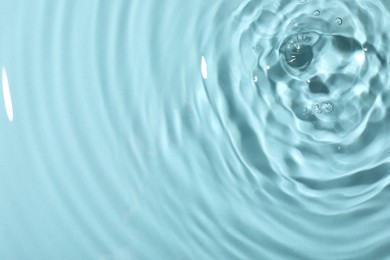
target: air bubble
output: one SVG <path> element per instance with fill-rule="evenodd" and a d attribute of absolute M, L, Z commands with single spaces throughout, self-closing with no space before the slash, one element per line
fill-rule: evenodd
<path fill-rule="evenodd" d="M 320 16 L 320 11 L 318 10 L 316 10 L 313 12 L 314 16 Z"/>
<path fill-rule="evenodd" d="M 299 0 L 298 1 L 300 4 L 304 4 L 308 1 L 306 0 Z"/>
<path fill-rule="evenodd" d="M 340 24 L 341 26 L 343 22 L 341 18 L 339 17 L 338 16 L 335 20 L 336 24 L 340 26 Z"/>
<path fill-rule="evenodd" d="M 318 33 L 310 32 L 306 32 L 304 33 L 300 33 L 291 35 L 285 39 L 280 49 L 280 53 L 284 56 L 285 62 L 288 66 L 299 69 L 303 70 L 309 65 L 313 58 L 313 51 L 312 46 L 318 41 L 319 37 Z"/>
<path fill-rule="evenodd" d="M 321 109 L 327 113 L 329 113 L 333 111 L 333 104 L 331 102 L 327 101 L 328 102 L 323 102 L 321 105 Z"/>
<path fill-rule="evenodd" d="M 319 114 L 323 114 L 321 113 L 323 112 L 319 104 L 317 104 L 314 106 L 314 110 Z"/>
<path fill-rule="evenodd" d="M 312 115 L 313 117 L 311 110 L 306 107 L 304 107 L 303 110 L 302 116 L 307 119 L 311 117 Z"/>

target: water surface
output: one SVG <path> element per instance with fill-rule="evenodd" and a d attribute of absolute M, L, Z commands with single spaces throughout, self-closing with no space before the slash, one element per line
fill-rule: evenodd
<path fill-rule="evenodd" d="M 0 259 L 390 259 L 390 185 L 390 144 L 389 140 L 390 110 L 390 18 L 388 2 L 373 0 L 344 1 L 338 0 L 278 0 L 182 1 L 168 0 L 94 1 L 0 0 L 0 64 L 2 68 L 2 96 L 0 100 Z"/>

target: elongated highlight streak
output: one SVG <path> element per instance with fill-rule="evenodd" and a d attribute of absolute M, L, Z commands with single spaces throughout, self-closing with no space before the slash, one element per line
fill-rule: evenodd
<path fill-rule="evenodd" d="M 10 122 L 11 121 L 12 123 L 13 119 L 13 108 L 10 90 L 9 85 L 8 77 L 6 71 L 4 67 L 3 66 L 2 73 L 2 83 L 3 95 L 5 106 L 7 116 Z"/>
<path fill-rule="evenodd" d="M 203 79 L 207 79 L 208 74 L 207 71 L 207 65 L 206 60 L 204 56 L 202 56 L 201 59 L 201 71 L 202 77 Z"/>

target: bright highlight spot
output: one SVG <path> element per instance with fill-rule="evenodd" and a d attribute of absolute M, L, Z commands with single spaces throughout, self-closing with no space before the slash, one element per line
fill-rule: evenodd
<path fill-rule="evenodd" d="M 267 64 L 265 68 L 267 69 L 265 70 L 267 70 L 271 69 L 270 68 L 269 64 L 268 66 Z"/>
<path fill-rule="evenodd" d="M 203 79 L 207 79 L 208 74 L 207 71 L 207 65 L 206 60 L 204 56 L 202 56 L 201 59 L 201 69 L 202 77 Z"/>
<path fill-rule="evenodd" d="M 5 106 L 7 116 L 10 122 L 11 121 L 12 123 L 13 119 L 13 109 L 12 102 L 9 85 L 7 74 L 5 69 L 3 66 L 2 73 L 2 83 L 3 95 Z"/>
<path fill-rule="evenodd" d="M 359 52 L 355 54 L 355 59 L 360 65 L 364 63 L 365 59 L 365 55 L 364 52 Z"/>
<path fill-rule="evenodd" d="M 362 84 L 358 84 L 358 85 L 354 87 L 353 91 L 356 96 L 359 96 L 363 94 L 364 93 L 368 93 L 369 91 L 369 86 L 364 85 Z"/>

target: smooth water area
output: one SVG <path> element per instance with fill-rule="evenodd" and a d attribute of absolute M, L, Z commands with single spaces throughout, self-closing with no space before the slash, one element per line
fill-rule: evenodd
<path fill-rule="evenodd" d="M 0 65 L 2 69 L 0 95 L 0 259 L 322 259 L 390 259 L 390 10 L 390 2 L 375 0 L 240 0 L 192 1 L 162 0 L 7 1 L 0 0 Z"/>

